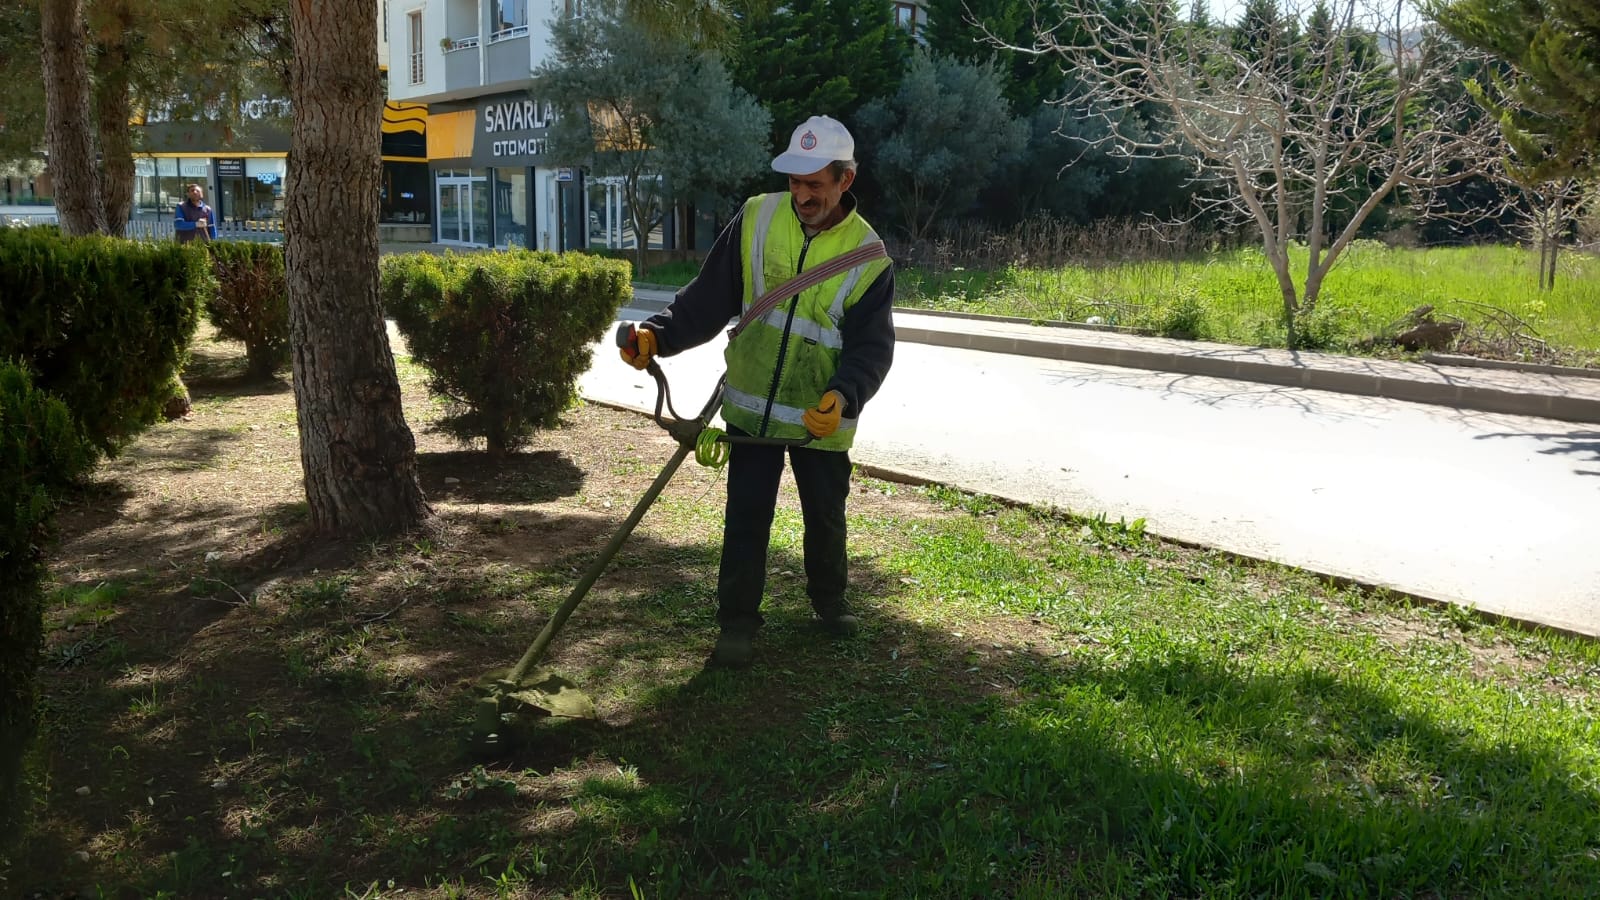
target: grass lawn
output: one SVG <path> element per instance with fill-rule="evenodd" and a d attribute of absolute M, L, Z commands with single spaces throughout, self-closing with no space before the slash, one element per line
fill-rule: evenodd
<path fill-rule="evenodd" d="M 804 595 L 798 505 L 786 480 L 770 560 L 768 622 L 751 672 L 703 672 L 711 642 L 723 481 L 710 470 L 685 467 L 557 641 L 553 663 L 596 697 L 600 721 L 551 727 L 507 760 L 478 761 L 465 753 L 472 677 L 512 662 L 670 453 L 671 443 L 643 417 L 591 406 L 576 410 L 519 457 L 498 465 L 420 429 L 437 416 L 417 368 L 401 360 L 402 383 L 437 527 L 409 540 L 335 547 L 305 539 L 292 401 L 286 385 L 246 386 L 234 347 L 202 343 L 190 380 L 195 414 L 152 431 L 99 473 L 93 494 L 65 512 L 54 567 L 32 832 L 0 882 L 0 895 L 144 897 L 549 897 L 1600 896 L 1600 646 L 1333 588 L 1297 572 L 1163 543 L 1123 524 L 1066 519 L 947 491 L 858 479 L 851 503 L 853 576 L 867 628 L 857 639 L 835 643 L 815 631 Z"/>
<path fill-rule="evenodd" d="M 1083 321 L 1097 315 L 1106 324 L 1135 326 L 1160 332 L 1189 327 L 1202 338 L 1231 343 L 1282 347 L 1281 299 L 1275 278 L 1260 251 L 1246 248 L 1197 261 L 1132 263 L 1096 268 L 1077 266 L 1046 270 L 1018 267 L 994 271 L 906 272 L 900 275 L 898 305 L 1012 316 L 1048 321 Z M 1419 250 L 1391 249 L 1372 241 L 1361 241 L 1345 254 L 1330 273 L 1321 298 L 1322 311 L 1307 326 L 1329 349 L 1344 349 L 1381 331 L 1421 304 L 1433 305 L 1437 313 L 1488 326 L 1488 337 L 1505 337 L 1486 306 L 1502 309 L 1522 320 L 1535 335 L 1581 359 L 1600 353 L 1600 258 L 1566 252 L 1555 290 L 1543 294 L 1536 289 L 1537 254 L 1509 246 L 1439 248 Z M 1305 253 L 1296 254 L 1297 283 L 1303 280 Z"/>

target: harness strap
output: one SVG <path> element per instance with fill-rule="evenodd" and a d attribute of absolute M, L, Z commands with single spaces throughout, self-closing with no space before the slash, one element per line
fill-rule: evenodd
<path fill-rule="evenodd" d="M 736 338 L 748 324 L 764 315 L 783 301 L 853 268 L 880 258 L 887 258 L 887 251 L 882 241 L 873 241 L 832 259 L 812 269 L 800 273 L 763 294 L 740 319 L 729 332 L 730 340 Z"/>

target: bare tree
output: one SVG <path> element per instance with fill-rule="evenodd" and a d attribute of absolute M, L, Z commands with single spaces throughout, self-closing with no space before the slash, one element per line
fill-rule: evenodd
<path fill-rule="evenodd" d="M 289 290 L 293 374 L 305 488 L 315 530 L 349 536 L 392 534 L 418 526 L 430 513 L 416 477 L 415 441 L 403 417 L 399 384 L 378 299 L 378 212 L 382 91 L 377 64 L 376 21 L 369 0 L 297 0 L 289 5 L 293 53 L 289 79 L 294 111 L 285 200 L 286 265 Z"/>
<path fill-rule="evenodd" d="M 62 228 L 67 234 L 84 235 L 103 231 L 104 225 L 92 124 L 87 43 L 83 19 L 82 0 L 43 0 L 41 11 L 41 61 L 44 75 L 46 110 L 46 146 L 56 208 Z"/>
<path fill-rule="evenodd" d="M 1132 12 L 1092 0 L 1063 0 L 1064 11 L 1054 24 L 1041 19 L 1033 47 L 1012 49 L 1058 55 L 1079 86 L 1063 103 L 1102 120 L 1109 134 L 1102 142 L 1112 153 L 1130 157 L 1182 156 L 1192 162 L 1197 177 L 1225 186 L 1198 201 L 1255 225 L 1280 287 L 1290 347 L 1297 346 L 1296 319 L 1314 309 L 1327 274 L 1375 210 L 1392 197 L 1425 203 L 1431 190 L 1472 177 L 1493 163 L 1493 122 L 1468 113 L 1471 100 L 1455 86 L 1463 50 L 1424 30 L 1404 0 L 1332 0 L 1313 9 L 1254 3 L 1277 15 L 1273 22 L 1247 20 L 1227 29 L 1192 24 L 1161 0 L 1141 0 Z M 1303 241 L 1308 255 L 1303 273 L 1294 272 L 1289 249 Z M 1148 110 L 1155 128 L 1135 131 L 1129 109 Z"/>
<path fill-rule="evenodd" d="M 1559 250 L 1566 235 L 1574 230 L 1584 211 L 1584 202 L 1593 192 L 1593 182 L 1572 175 L 1533 181 L 1511 178 L 1508 203 L 1515 214 L 1527 241 L 1539 250 L 1539 288 L 1548 292 L 1554 289 L 1558 266 Z"/>

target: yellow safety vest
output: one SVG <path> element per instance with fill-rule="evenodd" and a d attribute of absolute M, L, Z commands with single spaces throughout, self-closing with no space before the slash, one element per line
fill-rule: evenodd
<path fill-rule="evenodd" d="M 725 421 L 753 435 L 797 439 L 808 435 L 801 418 L 805 410 L 815 406 L 837 370 L 842 352 L 841 320 L 891 262 L 879 257 L 850 269 L 802 292 L 796 300 L 783 300 L 761 317 L 750 322 L 726 348 L 727 382 L 721 411 Z M 744 205 L 741 241 L 743 265 L 743 310 L 749 311 L 767 291 L 802 272 L 880 238 L 853 209 L 840 223 L 808 239 L 786 191 L 751 197 Z M 854 410 L 847 409 L 836 433 L 812 442 L 809 447 L 842 451 L 851 448 L 857 423 Z"/>

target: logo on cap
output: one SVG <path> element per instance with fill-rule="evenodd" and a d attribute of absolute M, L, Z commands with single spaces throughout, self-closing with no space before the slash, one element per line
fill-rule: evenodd
<path fill-rule="evenodd" d="M 800 139 L 800 147 L 804 150 L 809 151 L 815 149 L 817 142 L 816 136 L 811 131 L 807 131 Z"/>

